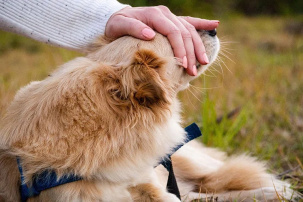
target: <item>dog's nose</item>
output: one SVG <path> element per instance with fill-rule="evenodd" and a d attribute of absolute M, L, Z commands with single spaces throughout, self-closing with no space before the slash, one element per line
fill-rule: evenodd
<path fill-rule="evenodd" d="M 216 33 L 216 29 L 212 30 L 208 30 L 207 33 L 211 36 L 213 37 L 216 36 L 217 32 Z"/>

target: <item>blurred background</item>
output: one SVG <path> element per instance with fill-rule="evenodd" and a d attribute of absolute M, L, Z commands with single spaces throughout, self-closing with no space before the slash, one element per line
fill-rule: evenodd
<path fill-rule="evenodd" d="M 193 82 L 191 87 L 180 94 L 184 110 L 183 114 L 185 125 L 195 121 L 201 126 L 203 133 L 201 140 L 206 145 L 220 148 L 230 154 L 237 154 L 245 152 L 267 162 L 270 171 L 284 179 L 290 180 L 294 188 L 303 193 L 303 31 L 303 0 L 256 0 L 252 1 L 236 0 L 173 0 L 169 1 L 153 0 L 121 0 L 120 2 L 136 6 L 167 5 L 176 15 L 191 16 L 217 20 L 221 22 L 217 30 L 221 43 L 222 49 L 218 60 L 205 75 Z M 5 109 L 18 89 L 33 80 L 43 79 L 59 65 L 79 55 L 77 53 L 45 45 L 23 37 L 8 33 L 0 32 L 0 116 L 4 113 Z"/>

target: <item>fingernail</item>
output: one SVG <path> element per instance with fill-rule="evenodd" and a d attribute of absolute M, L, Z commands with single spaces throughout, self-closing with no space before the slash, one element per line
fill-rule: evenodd
<path fill-rule="evenodd" d="M 197 74 L 197 69 L 195 64 L 193 67 L 193 73 L 195 77 Z"/>
<path fill-rule="evenodd" d="M 150 39 L 151 39 L 155 36 L 155 32 L 151 29 L 147 28 L 144 28 L 142 31 L 142 35 L 147 38 Z"/>
<path fill-rule="evenodd" d="M 219 24 L 220 24 L 220 21 L 218 20 L 212 20 L 212 22 Z"/>
<path fill-rule="evenodd" d="M 182 64 L 184 68 L 187 68 L 187 57 L 185 56 L 184 55 Z"/>
<path fill-rule="evenodd" d="M 209 63 L 209 60 L 205 52 L 202 57 L 203 57 L 204 62 L 207 64 Z"/>

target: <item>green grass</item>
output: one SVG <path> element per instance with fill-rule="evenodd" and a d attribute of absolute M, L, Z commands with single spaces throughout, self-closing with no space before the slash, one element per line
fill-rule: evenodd
<path fill-rule="evenodd" d="M 208 94 L 203 98 L 201 113 L 201 118 L 200 124 L 202 128 L 203 137 L 202 141 L 205 145 L 218 147 L 224 150 L 228 150 L 233 143 L 236 136 L 244 126 L 247 123 L 248 113 L 246 108 L 242 109 L 240 113 L 239 113 L 235 119 L 231 119 L 227 117 L 227 113 L 222 116 L 220 121 L 218 120 L 218 116 L 215 109 L 215 102 L 210 100 Z"/>
<path fill-rule="evenodd" d="M 192 83 L 193 87 L 180 94 L 184 110 L 183 114 L 185 125 L 195 121 L 202 127 L 203 135 L 202 140 L 206 145 L 218 147 L 226 151 L 230 154 L 234 154 L 246 152 L 268 162 L 271 172 L 278 174 L 288 170 L 293 170 L 282 177 L 290 180 L 296 190 L 303 191 L 303 61 L 303 35 L 295 31 L 303 24 L 303 15 L 295 18 L 265 17 L 248 18 L 244 17 L 229 17 L 225 19 L 219 19 L 221 23 L 218 29 L 218 35 L 222 42 L 222 51 L 229 59 L 222 55 L 220 56 L 224 63 L 214 65 L 206 74 Z M 33 80 L 43 79 L 59 65 L 79 55 L 77 53 L 45 45 L 16 35 L 0 32 L 0 115 L 2 114 L 18 89 Z M 226 114 L 237 107 L 241 107 L 241 111 L 231 119 L 226 119 Z M 215 118 L 223 116 L 222 122 L 218 123 Z"/>

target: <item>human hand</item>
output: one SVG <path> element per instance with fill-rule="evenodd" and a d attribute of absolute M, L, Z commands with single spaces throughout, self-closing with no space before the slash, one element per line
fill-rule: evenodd
<path fill-rule="evenodd" d="M 127 7 L 113 14 L 108 21 L 105 30 L 105 35 L 114 38 L 126 35 L 130 35 L 143 40 L 150 40 L 154 38 L 155 34 L 153 29 L 167 37 L 172 46 L 175 57 L 180 58 L 184 67 L 189 75 L 197 75 L 196 60 L 201 64 L 205 64 L 209 63 L 203 43 L 199 35 L 196 30 L 202 29 L 205 30 L 212 30 L 218 27 L 219 21 L 215 20 L 208 20 L 190 17 L 181 17 L 175 16 L 166 6 L 157 6 L 155 7 Z"/>

